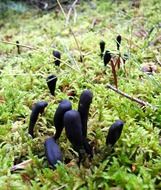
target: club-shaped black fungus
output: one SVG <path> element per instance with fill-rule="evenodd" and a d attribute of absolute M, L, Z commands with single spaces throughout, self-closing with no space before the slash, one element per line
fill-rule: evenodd
<path fill-rule="evenodd" d="M 47 77 L 47 84 L 51 94 L 54 96 L 55 94 L 55 90 L 56 86 L 57 78 L 55 75 L 51 75 Z"/>
<path fill-rule="evenodd" d="M 61 151 L 59 147 L 56 143 L 53 137 L 51 137 L 47 139 L 46 140 L 44 144 L 45 148 L 45 154 L 47 159 L 49 163 L 52 167 L 56 167 L 55 166 L 58 162 L 59 161 L 63 162 L 61 161 L 63 161 L 63 157 Z"/>
<path fill-rule="evenodd" d="M 60 66 L 60 63 L 61 55 L 59 51 L 54 50 L 53 53 L 53 55 L 55 60 L 55 64 L 56 66 Z"/>
<path fill-rule="evenodd" d="M 111 146 L 115 146 L 114 145 L 120 137 L 122 132 L 123 126 L 124 125 L 123 121 L 119 120 L 116 120 L 115 123 L 113 123 L 109 129 L 109 130 L 106 140 L 106 144 Z"/>
<path fill-rule="evenodd" d="M 102 39 L 100 42 L 101 57 L 102 57 L 105 49 L 105 43 Z"/>
<path fill-rule="evenodd" d="M 78 109 L 79 112 L 81 117 L 82 127 L 82 133 L 85 138 L 87 135 L 87 124 L 89 112 L 90 104 L 92 103 L 93 95 L 91 91 L 89 90 L 84 90 L 81 95 L 79 100 Z"/>
<path fill-rule="evenodd" d="M 111 59 L 111 55 L 110 51 L 106 50 L 104 56 L 104 66 L 106 66 L 109 62 Z"/>
<path fill-rule="evenodd" d="M 83 148 L 83 142 L 82 127 L 81 118 L 79 112 L 74 110 L 69 110 L 71 111 L 67 111 L 64 115 L 64 124 L 67 137 L 73 146 L 75 150 L 79 152 L 79 150 Z"/>
<path fill-rule="evenodd" d="M 73 147 L 79 154 L 79 164 L 81 161 L 83 157 L 86 152 L 91 158 L 93 156 L 92 151 L 92 149 L 89 144 L 85 137 L 83 136 L 82 131 L 82 127 L 81 118 L 79 112 L 74 110 L 69 110 L 71 111 L 67 111 L 64 116 L 64 124 L 67 137 L 73 146 Z"/>
<path fill-rule="evenodd" d="M 43 113 L 45 108 L 48 104 L 48 103 L 44 101 L 39 101 L 41 102 L 38 102 L 33 106 L 32 111 L 30 117 L 29 128 L 28 132 L 34 139 L 34 137 L 33 130 L 34 132 L 34 127 L 38 118 L 40 112 L 41 114 Z"/>
<path fill-rule="evenodd" d="M 66 100 L 62 100 L 59 105 L 57 109 L 56 110 L 54 117 L 54 125 L 56 129 L 56 132 L 54 137 L 56 141 L 60 136 L 64 126 L 64 122 L 63 120 L 65 112 L 66 112 L 72 109 L 72 105 L 71 105 L 70 101 Z"/>
<path fill-rule="evenodd" d="M 121 40 L 121 36 L 119 34 L 116 39 L 117 46 L 117 50 L 120 50 Z"/>

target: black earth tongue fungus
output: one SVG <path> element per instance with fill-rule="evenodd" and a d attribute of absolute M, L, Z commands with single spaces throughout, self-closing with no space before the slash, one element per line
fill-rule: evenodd
<path fill-rule="evenodd" d="M 89 148 L 90 146 L 83 136 L 82 131 L 82 127 L 81 118 L 79 112 L 74 110 L 69 110 L 71 111 L 67 111 L 64 116 L 64 124 L 67 137 L 73 146 L 74 150 L 78 152 L 79 156 L 79 160 L 78 165 L 81 162 L 85 155 L 85 153 L 90 154 Z"/>
<path fill-rule="evenodd" d="M 63 162 L 61 161 L 63 161 L 63 156 L 61 151 L 59 147 L 55 141 L 53 137 L 49 137 L 51 138 L 46 139 L 44 144 L 45 150 L 45 154 L 48 161 L 50 165 L 54 168 L 55 168 L 55 166 L 58 162 L 59 161 Z"/>
<path fill-rule="evenodd" d="M 53 53 L 54 59 L 55 61 L 54 62 L 56 66 L 60 66 L 60 61 L 61 63 L 60 58 L 61 60 L 61 55 L 59 51 L 54 50 Z"/>
<path fill-rule="evenodd" d="M 54 96 L 55 96 L 55 90 L 56 86 L 57 78 L 55 75 L 51 75 L 47 77 L 47 84 L 51 94 Z"/>
<path fill-rule="evenodd" d="M 100 46 L 101 54 L 100 55 L 102 59 L 103 55 L 105 48 L 105 43 L 102 39 L 100 42 Z"/>
<path fill-rule="evenodd" d="M 104 56 L 104 66 L 106 66 L 110 61 L 112 56 L 111 55 L 110 51 L 106 50 Z"/>
<path fill-rule="evenodd" d="M 39 101 L 41 102 L 37 102 L 32 108 L 32 113 L 31 111 L 29 126 L 28 132 L 34 139 L 34 127 L 38 118 L 39 114 L 42 114 L 44 111 L 45 107 L 47 107 L 48 103 L 44 101 Z"/>
<path fill-rule="evenodd" d="M 20 54 L 21 53 L 20 50 L 19 41 L 16 41 L 17 46 L 16 44 L 17 48 L 17 53 Z"/>
<path fill-rule="evenodd" d="M 66 100 L 62 100 L 59 105 L 57 109 L 56 110 L 54 117 L 54 125 L 56 129 L 56 132 L 54 138 L 55 140 L 59 139 L 60 136 L 64 126 L 64 122 L 63 120 L 65 112 L 66 112 L 72 109 L 72 106 L 70 101 Z"/>
<path fill-rule="evenodd" d="M 116 142 L 117 142 L 121 135 L 124 123 L 122 120 L 116 120 L 115 123 L 113 123 L 109 129 L 109 130 L 106 140 L 106 145 L 111 146 L 109 147 L 113 147 Z"/>
<path fill-rule="evenodd" d="M 121 35 L 118 35 L 116 39 L 117 47 L 118 52 L 120 50 L 121 40 L 121 38 L 122 40 Z"/>
<path fill-rule="evenodd" d="M 93 95 L 91 91 L 87 89 L 88 90 L 84 90 L 80 96 L 79 102 L 78 105 L 78 111 L 80 114 L 82 125 L 82 133 L 85 138 L 86 138 L 87 134 L 87 124 L 89 112 L 90 104 L 92 103 Z"/>

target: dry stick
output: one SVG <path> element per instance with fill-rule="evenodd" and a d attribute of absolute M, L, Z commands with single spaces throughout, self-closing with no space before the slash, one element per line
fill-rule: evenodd
<path fill-rule="evenodd" d="M 111 89 L 112 90 L 125 97 L 131 100 L 136 102 L 142 106 L 148 106 L 155 110 L 156 109 L 158 108 L 154 106 L 149 103 L 144 101 L 137 98 L 135 98 L 123 92 L 118 89 L 117 89 L 113 86 L 109 84 L 107 84 L 106 87 Z"/>
<path fill-rule="evenodd" d="M 29 46 L 21 44 L 18 44 L 18 46 L 19 46 L 31 49 L 36 49 L 34 50 L 38 49 L 36 48 Z M 10 42 L 6 41 L 0 40 L 1 43 L 11 44 L 12 45 L 16 45 L 17 47 L 17 43 Z"/>
<path fill-rule="evenodd" d="M 114 79 L 114 83 L 116 88 L 118 88 L 117 76 L 115 66 L 116 66 L 113 61 L 112 59 L 111 62 L 111 66 Z"/>
<path fill-rule="evenodd" d="M 68 12 L 66 19 L 66 25 L 68 25 L 70 17 L 72 10 L 73 8 L 73 11 L 76 4 L 78 1 L 79 0 L 75 0 L 71 6 Z"/>
<path fill-rule="evenodd" d="M 76 37 L 71 27 L 68 25 L 70 31 L 74 38 L 76 44 L 79 52 L 80 54 L 80 58 L 82 59 L 83 58 L 81 50 L 77 39 L 76 38 Z M 57 2 L 66 20 L 67 16 L 60 2 L 58 1 L 60 0 L 57 0 Z M 83 60 L 82 61 L 83 63 Z"/>

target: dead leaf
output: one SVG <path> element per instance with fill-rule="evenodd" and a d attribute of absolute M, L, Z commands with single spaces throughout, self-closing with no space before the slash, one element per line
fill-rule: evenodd
<path fill-rule="evenodd" d="M 27 167 L 33 162 L 32 159 L 31 159 L 24 161 L 18 164 L 13 166 L 11 169 L 12 172 L 17 170 L 20 169 L 25 169 Z"/>
<path fill-rule="evenodd" d="M 150 63 L 142 65 L 141 70 L 142 71 L 148 74 L 152 74 L 153 72 L 157 72 L 157 66 L 156 65 L 152 63 Z"/>
<path fill-rule="evenodd" d="M 5 101 L 4 97 L 0 96 L 0 104 L 4 103 Z"/>
<path fill-rule="evenodd" d="M 137 37 L 142 38 L 143 38 L 147 37 L 148 33 L 143 27 L 141 28 L 140 28 L 136 31 L 134 33 Z"/>
<path fill-rule="evenodd" d="M 131 168 L 132 172 L 135 172 L 136 170 L 136 165 L 134 164 L 133 163 Z"/>

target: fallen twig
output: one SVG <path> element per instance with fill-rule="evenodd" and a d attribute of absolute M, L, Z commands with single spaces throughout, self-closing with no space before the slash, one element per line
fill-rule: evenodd
<path fill-rule="evenodd" d="M 71 6 L 68 12 L 66 20 L 66 25 L 68 25 L 71 14 L 73 8 L 73 11 L 76 4 L 77 4 L 78 0 L 75 0 Z"/>
<path fill-rule="evenodd" d="M 109 84 L 107 84 L 106 87 L 111 89 L 112 90 L 125 97 L 131 100 L 132 101 L 136 102 L 142 106 L 148 106 L 152 108 L 152 109 L 156 109 L 158 108 L 154 106 L 149 103 L 139 99 L 131 96 L 121 91 L 113 86 Z"/>
<path fill-rule="evenodd" d="M 16 45 L 23 47 L 31 49 L 36 49 L 34 50 L 38 49 L 34 47 L 21 44 L 19 44 L 11 42 L 0 40 L 0 43 L 4 43 L 13 45 L 18 46 Z"/>
<path fill-rule="evenodd" d="M 11 168 L 11 172 L 15 171 L 19 169 L 24 169 L 30 165 L 32 164 L 33 160 L 31 159 L 24 161 L 16 165 L 15 165 Z"/>
<path fill-rule="evenodd" d="M 80 54 L 80 58 L 81 62 L 83 62 L 83 58 L 80 46 L 79 45 L 78 41 L 70 25 L 68 25 L 70 31 L 73 36 L 77 47 Z M 67 18 L 67 16 L 59 0 L 57 0 L 57 2 L 63 14 L 65 19 Z M 76 2 L 77 2 L 77 1 L 76 0 Z"/>

